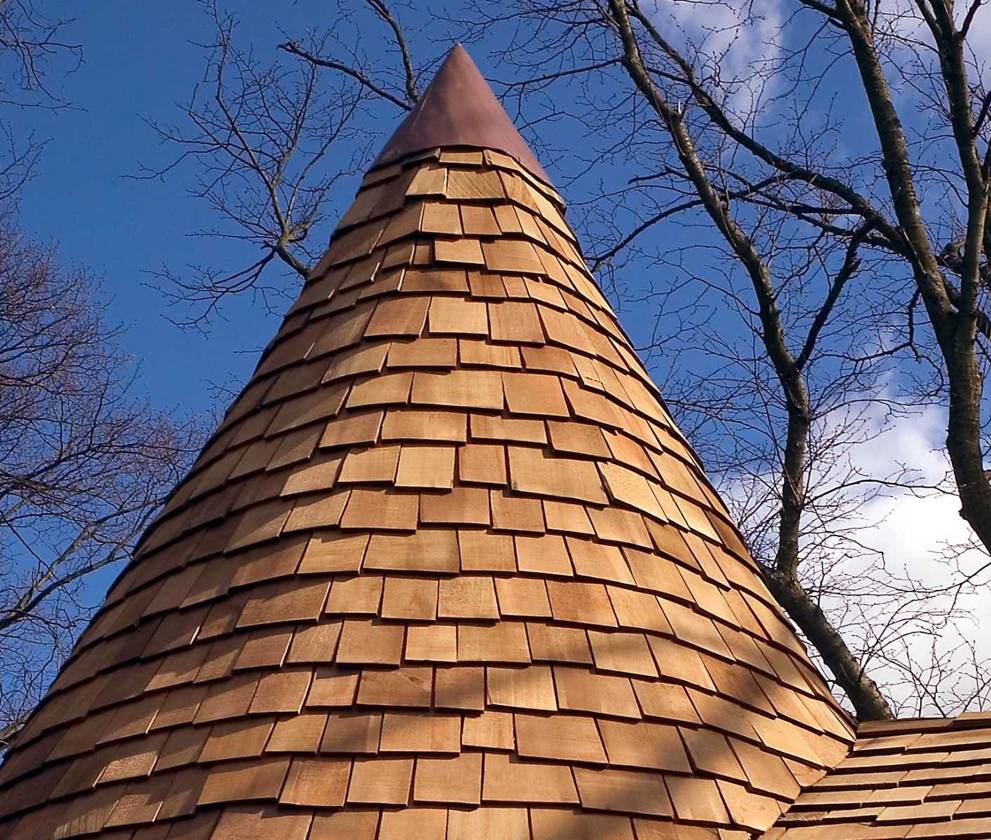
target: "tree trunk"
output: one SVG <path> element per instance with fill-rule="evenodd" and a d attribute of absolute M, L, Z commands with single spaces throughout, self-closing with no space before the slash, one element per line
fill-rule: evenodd
<path fill-rule="evenodd" d="M 824 662 L 853 705 L 860 721 L 893 719 L 894 715 L 887 701 L 874 681 L 866 673 L 841 636 L 809 593 L 795 578 L 788 578 L 771 571 L 766 571 L 765 578 L 772 593 L 823 658 Z"/>

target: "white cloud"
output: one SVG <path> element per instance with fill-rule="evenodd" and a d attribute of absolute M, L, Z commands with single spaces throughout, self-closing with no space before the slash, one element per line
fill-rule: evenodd
<path fill-rule="evenodd" d="M 894 571 L 905 570 L 908 574 L 930 586 L 951 583 L 951 571 L 940 561 L 946 546 L 963 546 L 972 540 L 972 530 L 959 514 L 960 502 L 954 493 L 944 493 L 916 496 L 906 490 L 890 496 L 874 499 L 865 506 L 864 519 L 878 522 L 870 536 L 871 545 L 884 553 L 889 566 Z M 863 469 L 876 475 L 890 468 L 892 458 L 915 467 L 923 483 L 937 483 L 950 470 L 941 442 L 945 435 L 945 417 L 942 411 L 928 410 L 917 416 L 899 419 L 855 457 Z M 977 617 L 991 615 L 991 584 L 963 596 L 962 609 Z M 991 621 L 974 623 L 974 639 L 982 656 L 991 658 Z M 965 550 L 956 555 L 962 567 L 974 569 L 987 561 L 986 555 L 976 550 Z"/>
<path fill-rule="evenodd" d="M 848 525 L 861 547 L 848 542 L 824 556 L 820 549 L 808 556 L 809 569 L 821 568 L 833 593 L 822 602 L 855 652 L 869 648 L 879 634 L 887 638 L 886 652 L 904 662 L 910 656 L 918 673 L 943 671 L 940 686 L 944 707 L 923 700 L 919 705 L 917 689 L 905 682 L 905 672 L 877 657 L 868 660 L 869 671 L 905 714 L 938 714 L 960 712 L 960 697 L 972 686 L 961 641 L 973 642 L 979 659 L 991 659 L 991 623 L 982 617 L 991 616 L 991 586 L 985 573 L 984 585 L 965 591 L 955 604 L 957 616 L 930 634 L 929 610 L 935 615 L 950 607 L 951 596 L 902 597 L 884 589 L 884 582 L 900 587 L 913 580 L 930 591 L 952 585 L 957 573 L 945 562 L 948 548 L 972 542 L 972 532 L 959 514 L 959 499 L 951 492 L 914 492 L 896 487 L 859 504 L 845 506 L 846 519 L 830 524 L 834 530 Z M 867 417 L 861 443 L 850 447 L 849 456 L 826 483 L 852 471 L 875 478 L 893 475 L 900 467 L 911 468 L 916 486 L 943 484 L 949 467 L 941 442 L 945 434 L 945 415 L 936 408 L 886 421 L 881 400 Z M 951 550 L 960 567 L 974 569 L 987 562 L 987 553 L 975 549 Z M 746 498 L 745 487 L 731 484 L 723 489 L 727 498 Z M 767 475 L 760 484 L 773 488 L 778 477 Z M 906 652 L 896 638 L 908 638 Z M 861 491 L 854 489 L 849 498 L 857 500 Z M 773 498 L 766 499 L 767 506 L 776 504 Z M 878 554 L 883 555 L 883 565 L 877 562 Z M 946 666 L 959 663 L 959 670 Z"/>
<path fill-rule="evenodd" d="M 781 32 L 785 21 L 781 0 L 761 0 L 760 4 L 747 0 L 654 0 L 645 6 L 651 19 L 665 38 L 696 64 L 698 70 L 711 81 L 719 80 L 730 105 L 742 114 L 747 114 L 765 91 L 766 80 L 764 70 L 777 61 L 781 53 Z"/>

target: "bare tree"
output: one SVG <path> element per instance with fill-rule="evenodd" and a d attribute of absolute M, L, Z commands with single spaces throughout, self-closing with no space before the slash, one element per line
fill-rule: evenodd
<path fill-rule="evenodd" d="M 206 266 L 164 267 L 158 274 L 159 285 L 170 299 L 192 305 L 189 316 L 178 320 L 184 325 L 205 326 L 229 296 L 249 292 L 266 300 L 294 288 L 294 282 L 269 270 L 280 264 L 298 284 L 323 250 L 325 241 L 313 242 L 311 234 L 326 218 L 334 187 L 345 177 L 359 173 L 369 161 L 377 136 L 361 127 L 361 119 L 368 120 L 368 108 L 381 100 L 391 107 L 409 108 L 417 95 L 410 54 L 396 17 L 381 0 L 368 0 L 365 5 L 374 18 L 385 24 L 399 46 L 403 77 L 402 87 L 392 93 L 389 80 L 376 84 L 358 47 L 359 39 L 344 40 L 348 16 L 342 11 L 337 22 L 321 34 L 313 33 L 302 42 L 286 41 L 278 58 L 264 63 L 237 42 L 235 16 L 222 12 L 215 2 L 203 3 L 214 37 L 208 45 L 204 79 L 194 90 L 177 125 L 152 125 L 169 152 L 179 152 L 163 166 L 146 166 L 138 177 L 162 177 L 191 163 L 197 181 L 192 196 L 204 200 L 218 219 L 218 227 L 191 235 L 248 244 L 254 250 L 248 265 L 234 270 Z M 346 50 L 350 64 L 315 58 L 333 47 Z M 321 71 L 327 67 L 349 70 L 331 75 Z"/>
<path fill-rule="evenodd" d="M 49 73 L 51 62 L 62 62 L 67 56 L 77 62 L 81 56 L 80 46 L 64 40 L 63 33 L 70 20 L 51 16 L 39 10 L 33 0 L 0 0 L 0 59 L 5 65 L 2 77 L 5 81 L 0 86 L 0 103 L 7 105 L 29 106 L 43 103 L 51 107 L 67 104 L 50 86 Z"/>
<path fill-rule="evenodd" d="M 673 276 L 700 282 L 739 313 L 754 350 L 709 333 L 698 375 L 682 379 L 694 389 L 668 389 L 698 424 L 737 431 L 734 444 L 711 446 L 725 475 L 750 479 L 744 512 L 751 544 L 772 590 L 818 651 L 862 718 L 890 716 L 892 709 L 864 668 L 885 658 L 883 647 L 905 640 L 904 613 L 913 613 L 911 636 L 955 614 L 955 600 L 929 615 L 927 587 L 864 572 L 853 581 L 870 581 L 870 599 L 888 602 L 887 642 L 864 637 L 855 651 L 848 642 L 848 614 L 823 610 L 831 590 L 821 572 L 836 561 L 838 531 L 823 522 L 823 501 L 857 502 L 857 488 L 899 486 L 907 476 L 895 457 L 885 475 L 836 474 L 822 465 L 849 450 L 854 406 L 944 403 L 949 413 L 946 448 L 965 518 L 988 551 L 988 481 L 983 470 L 982 362 L 989 321 L 981 308 L 987 276 L 988 94 L 967 37 L 978 31 L 982 2 L 888 2 L 785 0 L 779 3 L 711 2 L 640 3 L 635 0 L 548 2 L 525 0 L 495 9 L 483 2 L 460 22 L 473 38 L 500 26 L 511 35 L 499 56 L 545 88 L 557 79 L 574 88 L 574 68 L 582 69 L 583 117 L 607 137 L 605 151 L 616 158 L 614 137 L 629 137 L 623 156 L 634 171 L 623 188 L 599 194 L 610 201 L 591 217 L 632 218 L 594 262 L 610 277 L 660 227 L 680 223 L 692 246 L 653 255 Z M 871 121 L 857 132 L 848 130 L 834 104 L 839 97 L 852 106 L 851 73 Z M 741 63 L 733 60 L 736 41 L 757 42 Z M 970 587 L 985 566 L 957 577 L 956 586 Z M 904 95 L 897 105 L 886 74 L 895 77 Z M 674 310 L 682 318 L 700 317 L 683 303 Z M 857 546 L 847 533 L 844 553 Z M 675 297 L 671 282 L 661 296 Z"/>
<path fill-rule="evenodd" d="M 959 383 L 973 380 L 989 324 L 978 303 L 987 260 L 966 250 L 981 214 L 958 212 L 969 205 L 967 168 L 945 166 L 946 136 L 955 136 L 943 75 L 974 64 L 965 44 L 981 3 L 949 19 L 927 2 L 892 9 L 832 7 L 810 0 L 779 0 L 774 21 L 748 2 L 685 0 L 669 3 L 525 0 L 499 5 L 477 0 L 464 15 L 446 6 L 439 16 L 465 40 L 500 44 L 493 52 L 510 74 L 502 89 L 529 126 L 543 120 L 573 120 L 594 129 L 599 154 L 560 162 L 568 186 L 585 196 L 572 204 L 592 253 L 590 263 L 618 302 L 649 302 L 658 312 L 657 340 L 643 348 L 661 367 L 667 399 L 725 489 L 773 592 L 814 647 L 861 719 L 887 717 L 913 703 L 932 706 L 948 680 L 921 666 L 925 648 L 966 618 L 959 598 L 986 580 L 986 567 L 956 566 L 947 585 L 921 582 L 871 546 L 872 520 L 862 512 L 888 494 L 946 492 L 942 477 L 924 476 L 894 452 L 882 468 L 863 466 L 861 457 L 900 419 L 933 406 L 948 405 L 954 441 L 947 447 L 957 485 L 972 472 L 973 451 L 957 445 L 962 429 L 982 447 L 979 405 L 975 432 L 972 394 Z M 887 168 L 889 153 L 860 135 L 851 149 L 833 101 L 850 86 L 833 80 L 838 63 L 858 60 L 850 29 L 861 25 L 932 114 L 911 120 L 920 161 L 908 173 L 918 181 L 916 214 L 923 213 L 949 321 L 963 325 L 941 336 L 918 274 L 923 261 L 907 237 Z M 364 0 L 365 18 L 349 14 L 329 30 L 280 43 L 316 87 L 321 76 L 357 98 L 334 152 L 352 149 L 373 107 L 407 111 L 418 93 L 417 46 L 393 9 L 378 0 Z M 240 79 L 253 74 L 258 100 L 279 89 L 270 76 L 239 70 L 234 87 L 214 72 L 213 101 L 235 103 L 220 111 L 223 129 L 194 148 L 210 185 L 228 198 L 260 191 L 267 203 L 261 215 L 230 204 L 224 212 L 237 224 L 265 214 L 271 226 L 255 240 L 273 260 L 286 231 L 270 199 L 272 178 L 238 156 L 260 144 Z M 229 292 L 259 289 L 262 265 L 194 288 L 175 283 L 178 294 L 212 305 Z M 971 98 L 973 146 L 987 133 L 991 106 L 983 86 L 964 82 Z M 958 683 L 940 701 L 948 708 L 983 696 L 977 655 L 968 654 L 971 692 Z M 361 52 L 362 39 L 382 30 L 393 44 L 394 64 L 378 65 Z M 211 68 L 231 62 L 233 27 L 213 10 L 220 34 Z M 733 61 L 733 42 L 746 35 L 766 40 L 741 63 Z M 303 125 L 310 119 L 298 100 L 281 121 Z M 880 687 L 868 673 L 874 667 L 892 682 Z M 365 162 L 367 147 L 347 159 Z M 167 132 L 181 146 L 190 137 Z"/>
<path fill-rule="evenodd" d="M 63 33 L 69 21 L 42 13 L 31 0 L 0 0 L 0 206 L 9 213 L 22 186 L 32 175 L 45 142 L 31 135 L 23 137 L 11 126 L 10 111 L 37 108 L 60 109 L 69 105 L 50 84 L 51 65 L 57 65 L 60 74 L 71 71 L 81 58 L 80 47 L 63 39 Z"/>
<path fill-rule="evenodd" d="M 81 57 L 80 48 L 62 37 L 68 21 L 46 15 L 29 0 L 0 0 L 0 210 L 6 217 L 0 225 L 0 753 L 45 689 L 92 610 L 91 576 L 123 558 L 173 482 L 189 452 L 193 427 L 180 427 L 132 394 L 133 366 L 117 345 L 118 331 L 105 322 L 94 281 L 83 272 L 62 270 L 52 247 L 34 242 L 12 221 L 22 192 L 46 143 L 14 126 L 14 114 L 29 115 L 34 108 L 58 110 L 69 106 L 51 80 L 73 69 Z"/>
<path fill-rule="evenodd" d="M 190 451 L 192 427 L 177 427 L 169 417 L 132 393 L 133 367 L 117 346 L 118 333 L 105 322 L 92 280 L 83 273 L 60 269 L 52 249 L 40 246 L 9 225 L 0 227 L 0 748 L 44 689 L 91 612 L 93 593 L 85 588 L 92 574 L 123 559 L 177 478 Z"/>

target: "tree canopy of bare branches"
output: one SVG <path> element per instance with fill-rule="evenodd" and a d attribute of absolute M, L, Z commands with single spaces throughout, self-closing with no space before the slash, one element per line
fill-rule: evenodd
<path fill-rule="evenodd" d="M 500 26 L 512 28 L 503 59 L 547 86 L 568 67 L 598 68 L 619 57 L 608 78 L 585 78 L 586 115 L 602 132 L 631 137 L 626 152 L 633 173 L 621 188 L 604 191 L 612 216 L 632 219 L 595 261 L 607 273 L 632 256 L 653 227 L 681 222 L 691 244 L 652 256 L 677 279 L 660 293 L 670 301 L 680 284 L 712 290 L 741 316 L 744 329 L 730 342 L 683 302 L 677 311 L 710 340 L 697 367 L 668 392 L 700 429 L 734 431 L 731 444 L 714 446 L 719 468 L 744 490 L 744 522 L 771 589 L 815 647 L 861 717 L 888 717 L 893 709 L 866 671 L 864 663 L 882 660 L 880 640 L 865 634 L 856 651 L 823 606 L 835 592 L 825 573 L 838 558 L 856 552 L 861 538 L 837 510 L 864 500 L 855 487 L 877 492 L 910 478 L 895 457 L 883 475 L 862 475 L 843 454 L 860 434 L 871 434 L 861 423 L 865 406 L 894 412 L 939 403 L 947 412 L 946 448 L 963 514 L 986 551 L 991 545 L 991 493 L 983 466 L 985 417 L 983 379 L 987 268 L 988 94 L 969 38 L 984 4 L 920 0 L 903 3 L 802 0 L 764 4 L 725 2 L 545 2 L 526 0 L 496 9 L 482 2 L 463 22 L 474 37 Z M 924 582 L 900 582 L 895 571 L 864 577 L 876 580 L 871 597 L 919 608 L 914 633 L 937 621 Z M 737 41 L 756 43 L 740 62 Z M 864 117 L 854 134 L 846 126 Z"/>
<path fill-rule="evenodd" d="M 328 221 L 327 211 L 334 206 L 332 190 L 345 176 L 358 174 L 370 159 L 377 137 L 362 127 L 368 120 L 368 108 L 380 100 L 409 109 L 417 94 L 410 55 L 397 18 L 384 3 L 371 0 L 366 5 L 373 17 L 397 39 L 404 68 L 401 89 L 391 93 L 391 80 L 376 86 L 355 41 L 345 42 L 337 25 L 302 42 L 286 41 L 273 59 L 263 61 L 236 41 L 237 19 L 221 11 L 215 2 L 204 3 L 205 19 L 214 37 L 205 46 L 207 56 L 204 77 L 192 93 L 177 125 L 152 125 L 168 151 L 177 153 L 163 166 L 145 166 L 138 177 L 162 177 L 192 164 L 197 183 L 192 195 L 208 204 L 217 219 L 217 226 L 191 235 L 245 243 L 251 255 L 248 264 L 230 271 L 229 267 L 165 265 L 158 273 L 159 285 L 171 300 L 187 304 L 188 314 L 175 319 L 184 326 L 205 326 L 230 296 L 248 292 L 267 300 L 293 286 L 271 269 L 280 266 L 299 282 L 322 251 L 326 240 L 311 238 L 312 231 Z M 347 50 L 348 64 L 315 59 L 332 46 Z M 348 72 L 331 76 L 322 71 L 328 66 L 353 68 Z"/>
<path fill-rule="evenodd" d="M 945 644 L 966 614 L 960 598 L 985 583 L 991 535 L 991 492 L 983 468 L 986 410 L 982 376 L 991 324 L 986 314 L 988 150 L 991 101 L 971 39 L 985 20 L 984 4 L 926 0 L 868 3 L 858 0 L 667 0 L 653 4 L 630 0 L 470 0 L 438 9 L 432 24 L 494 56 L 503 93 L 523 126 L 581 126 L 595 148 L 558 159 L 558 177 L 571 189 L 573 218 L 591 247 L 589 262 L 616 302 L 655 314 L 654 338 L 643 347 L 679 420 L 722 485 L 770 587 L 815 649 L 860 718 L 889 717 L 900 709 L 948 711 L 987 698 L 986 664 L 968 642 Z M 364 0 L 325 31 L 281 34 L 277 48 L 298 63 L 266 76 L 253 54 L 235 49 L 232 20 L 212 11 L 219 36 L 209 64 L 211 132 L 203 132 L 203 107 L 189 107 L 185 117 L 197 132 L 167 131 L 163 135 L 196 160 L 226 219 L 261 249 L 262 260 L 230 276 L 202 273 L 192 281 L 170 276 L 175 293 L 211 308 L 228 293 L 263 289 L 262 270 L 279 260 L 302 276 L 309 260 L 298 247 L 320 214 L 296 229 L 286 223 L 284 191 L 300 190 L 319 172 L 343 172 L 365 162 L 379 109 L 398 116 L 414 102 L 434 42 L 408 26 L 414 15 L 378 0 Z M 887 497 L 955 492 L 976 537 L 965 552 L 947 545 L 944 577 L 925 580 L 872 545 L 873 511 Z M 282 126 L 314 125 L 307 99 L 278 93 L 294 75 L 352 105 L 319 162 L 289 143 L 272 157 L 302 179 L 284 181 L 251 161 Z M 934 411 L 946 413 L 949 484 L 893 452 L 877 457 L 876 450 L 899 423 Z M 287 108 L 259 132 L 257 103 L 277 95 Z M 385 34 L 385 45 L 371 57 L 363 45 Z M 316 190 L 314 208 L 331 200 L 326 190 Z M 279 254 L 280 243 L 298 255 L 295 262 Z"/>
<path fill-rule="evenodd" d="M 105 323 L 91 279 L 79 272 L 62 270 L 51 248 L 40 246 L 9 225 L 0 227 L 0 675 L 0 745 L 32 706 L 90 613 L 84 585 L 90 575 L 123 559 L 170 488 L 176 482 L 190 447 L 190 428 L 178 428 L 171 419 L 132 394 L 131 365 L 116 346 L 117 332 Z"/>
<path fill-rule="evenodd" d="M 67 104 L 50 83 L 51 66 L 56 64 L 63 73 L 69 70 L 80 61 L 81 53 L 79 46 L 64 39 L 63 34 L 68 21 L 41 12 L 32 0 L 0 0 L 0 205 L 9 213 L 21 188 L 34 171 L 45 142 L 28 133 L 26 137 L 12 127 L 9 112 L 41 107 L 53 109 L 64 108 Z"/>

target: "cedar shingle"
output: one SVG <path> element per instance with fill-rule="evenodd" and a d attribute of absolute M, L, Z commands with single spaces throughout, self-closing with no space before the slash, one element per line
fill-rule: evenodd
<path fill-rule="evenodd" d="M 421 338 L 408 343 L 394 342 L 391 346 L 388 357 L 388 367 L 415 368 L 453 368 L 457 361 L 457 340 L 452 338 Z"/>
<path fill-rule="evenodd" d="M 439 441 L 462 442 L 466 440 L 467 416 L 461 412 L 433 410 L 389 410 L 383 423 L 382 436 L 383 440 L 413 441 Z"/>
<path fill-rule="evenodd" d="M 587 763 L 606 763 L 606 754 L 593 718 L 563 714 L 539 715 L 516 713 L 515 718 L 517 753 L 523 757 Z"/>
<path fill-rule="evenodd" d="M 412 382 L 412 373 L 408 372 L 384 374 L 354 385 L 348 398 L 347 405 L 349 409 L 355 409 L 380 406 L 405 404 L 408 400 Z"/>
<path fill-rule="evenodd" d="M 292 633 L 288 630 L 275 629 L 271 630 L 255 630 L 245 639 L 234 665 L 235 671 L 245 668 L 259 668 L 266 665 L 281 665 L 289 649 L 289 645 L 292 640 Z"/>
<path fill-rule="evenodd" d="M 524 240 L 503 238 L 488 242 L 482 242 L 481 249 L 484 255 L 484 263 L 487 269 L 491 271 L 534 273 L 543 274 L 544 268 L 533 245 Z"/>
<path fill-rule="evenodd" d="M 410 493 L 355 488 L 350 493 L 349 499 L 341 517 L 341 528 L 374 528 L 388 530 L 414 531 L 416 527 L 418 508 L 418 495 Z"/>
<path fill-rule="evenodd" d="M 609 545 L 591 540 L 577 539 L 569 536 L 565 539 L 577 576 L 587 577 L 633 585 L 634 580 L 621 550 L 618 546 Z"/>
<path fill-rule="evenodd" d="M 249 708 L 250 713 L 299 712 L 308 691 L 313 671 L 308 668 L 298 668 L 292 669 L 284 668 L 261 677 Z"/>
<path fill-rule="evenodd" d="M 405 656 L 406 661 L 451 662 L 457 662 L 457 628 L 452 625 L 443 625 L 436 624 L 427 626 L 420 626 L 414 625 L 407 628 Z"/>
<path fill-rule="evenodd" d="M 572 577 L 573 573 L 571 562 L 564 540 L 560 536 L 547 534 L 537 536 L 518 535 L 514 537 L 517 556 L 517 564 L 521 572 L 549 576 Z"/>
<path fill-rule="evenodd" d="M 692 769 L 682 741 L 676 727 L 647 722 L 635 722 L 601 719 L 598 724 L 610 764 L 669 771 L 690 774 Z"/>
<path fill-rule="evenodd" d="M 421 707 L 426 708 L 431 707 L 433 674 L 432 667 L 405 666 L 394 670 L 363 670 L 360 680 L 357 699 L 359 704 L 392 707 Z"/>
<path fill-rule="evenodd" d="M 554 680 L 559 704 L 562 709 L 599 713 L 617 717 L 639 719 L 641 715 L 629 678 L 619 676 L 593 673 L 583 668 L 558 666 L 554 667 Z"/>
<path fill-rule="evenodd" d="M 394 758 L 390 759 L 358 759 L 354 761 L 347 799 L 348 803 L 354 803 L 388 805 L 405 805 L 408 800 L 413 770 L 413 760 L 406 758 Z"/>
<path fill-rule="evenodd" d="M 490 207 L 465 204 L 460 206 L 463 231 L 466 235 L 478 235 L 487 236 L 498 235 L 502 233 L 493 211 Z"/>
<path fill-rule="evenodd" d="M 434 240 L 434 256 L 438 263 L 455 263 L 465 265 L 484 265 L 485 261 L 480 242 L 476 239 L 461 238 L 457 239 L 439 239 Z"/>
<path fill-rule="evenodd" d="M 350 840 L 375 840 L 379 822 L 380 814 L 379 810 L 355 810 L 350 809 L 329 813 L 319 813 L 314 816 L 312 827 L 306 840 L 337 840 L 342 837 L 346 837 Z M 296 840 L 296 838 L 285 838 L 285 840 Z"/>
<path fill-rule="evenodd" d="M 483 709 L 485 704 L 484 697 L 485 672 L 483 667 L 449 667 L 435 669 L 435 689 L 434 706 L 441 709 L 460 709 L 476 711 Z"/>
<path fill-rule="evenodd" d="M 540 501 L 536 499 L 514 496 L 502 491 L 493 490 L 490 494 L 490 501 L 493 529 L 532 533 L 544 533 L 543 513 Z"/>
<path fill-rule="evenodd" d="M 536 622 L 528 622 L 527 629 L 532 659 L 554 662 L 592 665 L 593 661 L 586 632 L 583 628 L 570 627 Z"/>
<path fill-rule="evenodd" d="M 407 808 L 397 811 L 388 810 L 383 812 L 377 840 L 404 840 L 411 837 L 443 837 L 446 829 L 447 812 L 442 809 L 424 808 Z"/>
<path fill-rule="evenodd" d="M 463 233 L 457 204 L 453 204 L 437 202 L 425 202 L 424 210 L 420 228 L 423 232 L 457 236 Z"/>
<path fill-rule="evenodd" d="M 599 584 L 565 581 L 547 580 L 547 589 L 554 618 L 558 621 L 600 626 L 615 627 L 617 623 L 605 587 Z"/>
<path fill-rule="evenodd" d="M 428 802 L 447 803 L 457 805 L 477 805 L 481 799 L 482 753 L 465 753 L 454 757 L 436 758 L 418 758 L 412 798 L 418 802 Z"/>
<path fill-rule="evenodd" d="M 339 577 L 335 579 L 325 609 L 328 614 L 378 614 L 383 591 L 383 577 L 378 575 L 365 574 L 351 577 Z"/>
<path fill-rule="evenodd" d="M 743 782 L 747 782 L 747 776 L 733 752 L 726 737 L 720 733 L 705 729 L 682 729 L 682 735 L 692 759 L 693 765 L 700 770 L 713 775 Z"/>
<path fill-rule="evenodd" d="M 338 532 L 323 532 L 314 534 L 309 540 L 299 566 L 299 572 L 304 573 L 335 572 L 358 572 L 369 538 L 367 534 L 349 534 Z"/>
<path fill-rule="evenodd" d="M 496 711 L 489 709 L 478 715 L 465 715 L 462 732 L 462 745 L 467 746 L 500 750 L 515 750 L 514 717 L 511 712 Z"/>
<path fill-rule="evenodd" d="M 351 767 L 351 760 L 321 757 L 315 758 L 305 758 L 295 757 L 292 763 L 279 799 L 283 803 L 302 806 L 336 807 L 344 804 Z"/>
<path fill-rule="evenodd" d="M 671 803 L 661 777 L 656 774 L 633 771 L 575 767 L 575 778 L 583 807 L 587 809 L 613 811 L 629 814 L 672 816 Z"/>
<path fill-rule="evenodd" d="M 460 753 L 461 716 L 449 714 L 385 713 L 383 720 L 380 748 L 382 752 L 425 753 Z"/>
<path fill-rule="evenodd" d="M 318 713 L 302 713 L 297 715 L 277 721 L 265 748 L 269 752 L 314 753 L 318 750 L 327 720 L 327 715 Z"/>
<path fill-rule="evenodd" d="M 378 302 L 374 312 L 365 330 L 365 337 L 396 336 L 418 336 L 422 332 L 431 298 L 406 295 L 401 298 L 386 299 Z"/>
<path fill-rule="evenodd" d="M 397 665 L 401 661 L 404 638 L 404 626 L 385 624 L 372 621 L 346 620 L 343 626 L 336 660 L 342 664 L 388 664 Z"/>
<path fill-rule="evenodd" d="M 477 838 L 488 838 L 492 840 L 517 840 L 528 837 L 529 829 L 526 809 L 507 807 L 483 807 L 470 810 L 449 810 L 447 840 L 477 840 Z"/>
<path fill-rule="evenodd" d="M 474 335 L 487 336 L 489 331 L 487 311 L 484 303 L 466 299 L 447 297 L 438 297 L 433 299 L 430 305 L 428 327 L 431 335 Z"/>
<path fill-rule="evenodd" d="M 516 343 L 528 343 L 543 344 L 545 338 L 535 305 L 529 302 L 507 301 L 488 303 L 488 312 L 491 338 L 495 341 L 504 341 Z"/>
<path fill-rule="evenodd" d="M 490 625 L 463 624 L 459 627 L 458 638 L 458 657 L 460 662 L 497 662 L 524 663 L 531 662 L 525 627 L 522 622 L 512 621 L 501 621 Z"/>
<path fill-rule="evenodd" d="M 213 823 L 216 818 L 216 814 L 204 814 L 193 819 L 189 825 L 188 833 L 185 824 L 181 822 L 173 825 L 172 834 L 178 836 L 180 840 L 201 840 L 208 837 L 237 837 L 246 840 L 262 840 L 258 832 L 260 827 L 264 825 L 263 831 L 269 832 L 283 840 L 306 840 L 310 822 L 309 814 L 280 813 L 270 808 L 226 808 L 220 815 L 213 829 Z M 211 829 L 215 832 L 210 834 Z"/>
<path fill-rule="evenodd" d="M 234 802 L 277 798 L 289 769 L 290 760 L 286 757 L 277 757 L 222 764 L 208 773 L 198 800 L 197 805 L 226 802 Z"/>
<path fill-rule="evenodd" d="M 517 567 L 513 535 L 491 533 L 483 531 L 463 529 L 458 531 L 458 542 L 460 549 L 462 571 L 468 572 L 515 572 Z"/>
<path fill-rule="evenodd" d="M 547 711 L 554 711 L 558 708 L 550 667 L 533 665 L 527 668 L 511 667 L 487 667 L 486 672 L 486 680 L 489 704 L 516 709 Z"/>
<path fill-rule="evenodd" d="M 547 458 L 538 449 L 514 447 L 508 449 L 511 486 L 513 490 L 548 496 L 560 499 L 571 499 L 594 503 L 604 503 L 606 499 L 601 487 L 601 482 L 591 462 L 564 458 Z"/>
<path fill-rule="evenodd" d="M 492 578 L 477 576 L 463 576 L 440 580 L 438 617 L 445 619 L 467 619 L 478 620 L 497 619 L 499 615 Z"/>
<path fill-rule="evenodd" d="M 728 822 L 728 814 L 716 784 L 713 780 L 672 776 L 666 778 L 668 790 L 672 799 L 675 812 L 681 819 L 709 822 L 718 824 Z"/>
<path fill-rule="evenodd" d="M 458 472 L 459 478 L 462 482 L 486 484 L 502 486 L 507 484 L 506 456 L 505 447 L 495 444 L 483 444 L 473 443 L 458 448 Z"/>
<path fill-rule="evenodd" d="M 425 488 L 452 488 L 454 479 L 454 471 L 455 451 L 453 447 L 429 446 L 402 446 L 395 482 L 398 487 Z"/>
<path fill-rule="evenodd" d="M 533 808 L 530 813 L 534 840 L 559 840 L 564 837 L 574 840 L 634 840 L 631 819 L 626 816 L 581 812 L 577 813 L 561 809 Z M 682 840 L 694 840 L 686 835 Z M 648 836 L 643 840 L 651 840 Z"/>
<path fill-rule="evenodd" d="M 491 519 L 488 491 L 484 488 L 456 486 L 447 492 L 426 494 L 422 495 L 420 501 L 420 523 L 427 524 L 488 525 Z"/>
<path fill-rule="evenodd" d="M 423 529 L 409 535 L 389 535 L 375 534 L 371 537 L 364 561 L 364 567 L 368 569 L 395 571 L 436 572 L 457 572 L 459 568 L 459 554 L 457 532 L 444 529 Z"/>
<path fill-rule="evenodd" d="M 638 676 L 657 677 L 657 670 L 646 639 L 643 634 L 617 631 L 612 633 L 589 629 L 588 633 L 596 668 L 602 671 L 623 673 Z"/>
<path fill-rule="evenodd" d="M 498 372 L 455 370 L 445 373 L 424 372 L 419 371 L 414 374 L 412 400 L 413 404 L 422 404 L 452 408 L 466 408 L 496 410 L 501 410 L 503 406 L 502 382 Z"/>
<path fill-rule="evenodd" d="M 386 577 L 380 615 L 385 619 L 431 621 L 437 617 L 438 590 L 437 580 L 429 579 Z"/>
<path fill-rule="evenodd" d="M 468 368 L 477 367 L 519 369 L 522 365 L 520 358 L 519 350 L 516 346 L 505 344 L 493 344 L 481 339 L 472 339 L 460 338 L 458 342 L 460 366 Z"/>
<path fill-rule="evenodd" d="M 499 612 L 504 616 L 551 617 L 551 611 L 544 582 L 539 579 L 517 578 L 498 578 L 495 582 Z"/>
<path fill-rule="evenodd" d="M 317 663 L 322 662 L 332 662 L 337 651 L 337 643 L 341 636 L 342 621 L 331 621 L 297 630 L 292 639 L 292 643 L 285 661 L 294 663 L 305 662 Z"/>
<path fill-rule="evenodd" d="M 570 769 L 567 765 L 544 764 L 519 760 L 501 753 L 486 753 L 484 759 L 483 787 L 482 798 L 484 802 L 577 804 L 579 800 Z"/>
<path fill-rule="evenodd" d="M 378 752 L 382 725 L 382 714 L 360 713 L 358 714 L 332 714 L 328 716 L 319 751 L 326 753 L 365 754 Z"/>
<path fill-rule="evenodd" d="M 501 442 L 509 441 L 545 444 L 547 437 L 544 423 L 539 420 L 523 418 L 506 418 L 493 415 L 471 414 L 471 435 L 475 440 Z"/>

